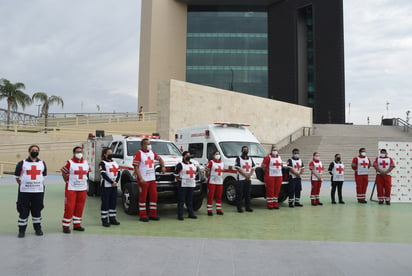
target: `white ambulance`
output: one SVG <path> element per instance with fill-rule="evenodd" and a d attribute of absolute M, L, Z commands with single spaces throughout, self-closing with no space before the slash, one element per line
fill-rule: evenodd
<path fill-rule="evenodd" d="M 177 188 L 174 175 L 175 166 L 182 160 L 181 153 L 173 142 L 158 139 L 158 136 L 136 135 L 112 135 L 104 136 L 104 134 L 100 135 L 96 132 L 96 136 L 89 135 L 87 141 L 83 143 L 84 157 L 90 164 L 91 170 L 89 174 L 88 191 L 89 196 L 100 195 L 100 182 L 101 178 L 98 166 L 101 160 L 101 153 L 104 148 L 111 148 L 113 152 L 113 158 L 119 165 L 121 177 L 120 176 L 119 190 L 122 196 L 123 209 L 128 214 L 132 215 L 137 214 L 138 208 L 138 195 L 139 191 L 134 172 L 133 164 L 133 157 L 136 152 L 140 150 L 141 142 L 142 138 L 149 138 L 154 152 L 160 155 L 165 163 L 166 172 L 164 174 L 160 172 L 160 165 L 158 161 L 155 161 L 155 168 L 158 197 L 158 203 L 177 203 Z M 196 175 L 196 185 L 193 198 L 193 205 L 195 210 L 198 210 L 202 205 L 204 194 L 203 182 L 204 182 L 203 170 L 201 169 Z"/>
<path fill-rule="evenodd" d="M 217 122 L 213 124 L 196 126 L 178 129 L 175 135 L 175 143 L 181 151 L 187 150 L 191 153 L 192 157 L 198 161 L 201 165 L 206 166 L 208 161 L 212 158 L 213 153 L 217 150 L 221 153 L 221 159 L 224 165 L 223 177 L 224 179 L 224 188 L 223 197 L 231 204 L 235 204 L 236 195 L 236 191 L 235 187 L 237 179 L 237 172 L 235 168 L 235 163 L 236 157 L 240 156 L 242 146 L 247 146 L 249 149 L 249 156 L 252 157 L 256 167 L 260 167 L 263 159 L 267 154 L 263 147 L 247 127 L 249 124 L 220 122 Z M 260 176 L 258 180 L 255 173 L 251 179 L 252 185 L 251 197 L 265 197 L 265 186 L 262 180 L 264 179 Z"/>

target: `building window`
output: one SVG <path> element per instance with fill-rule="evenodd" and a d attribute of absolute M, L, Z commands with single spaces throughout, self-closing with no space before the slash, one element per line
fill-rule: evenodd
<path fill-rule="evenodd" d="M 238 11 L 194 10 L 189 8 L 188 14 L 186 80 L 190 82 L 249 94 L 264 97 L 268 97 L 268 72 L 267 11 Z"/>

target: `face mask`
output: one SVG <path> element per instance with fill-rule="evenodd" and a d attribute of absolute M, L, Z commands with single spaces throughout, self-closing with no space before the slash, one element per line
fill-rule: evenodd
<path fill-rule="evenodd" d="M 243 151 L 242 154 L 243 156 L 247 156 L 248 155 L 248 151 Z"/>
<path fill-rule="evenodd" d="M 147 151 L 151 151 L 152 150 L 152 146 L 150 145 L 151 144 L 147 145 Z"/>
<path fill-rule="evenodd" d="M 110 154 L 106 157 L 110 160 L 113 158 L 113 154 Z"/>
<path fill-rule="evenodd" d="M 272 150 L 272 155 L 278 155 L 278 151 L 274 150 L 273 152 Z"/>
<path fill-rule="evenodd" d="M 312 158 L 316 161 L 319 161 L 319 156 L 314 156 L 314 158 Z"/>
<path fill-rule="evenodd" d="M 185 157 L 184 160 L 188 162 L 189 160 L 190 162 L 191 157 L 189 156 Z"/>
<path fill-rule="evenodd" d="M 361 152 L 361 156 L 365 157 L 366 156 L 366 152 Z"/>
<path fill-rule="evenodd" d="M 81 153 L 76 153 L 75 156 L 77 159 L 81 159 L 83 156 L 83 154 Z"/>
<path fill-rule="evenodd" d="M 218 154 L 213 157 L 217 160 L 220 160 L 221 157 L 220 154 Z"/>
<path fill-rule="evenodd" d="M 294 158 L 298 159 L 300 155 L 298 154 L 294 154 L 294 156 L 293 154 Z"/>
<path fill-rule="evenodd" d="M 381 158 L 385 158 L 386 156 L 386 154 L 382 153 L 380 155 Z"/>
<path fill-rule="evenodd" d="M 33 151 L 35 152 L 30 152 L 30 156 L 33 158 L 36 158 L 39 154 L 39 152 L 37 152 Z"/>
<path fill-rule="evenodd" d="M 336 160 L 336 161 L 340 162 L 341 161 L 341 157 L 337 157 Z"/>

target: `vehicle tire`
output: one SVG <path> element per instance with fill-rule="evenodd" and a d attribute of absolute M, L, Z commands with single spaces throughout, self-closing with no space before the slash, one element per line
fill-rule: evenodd
<path fill-rule="evenodd" d="M 284 201 L 288 198 L 288 192 L 289 184 L 282 184 L 280 192 L 278 198 L 278 202 L 280 203 Z"/>
<path fill-rule="evenodd" d="M 193 198 L 193 207 L 194 211 L 198 211 L 201 207 L 204 199 L 204 195 L 202 192 L 202 194 L 198 196 Z"/>
<path fill-rule="evenodd" d="M 136 215 L 138 212 L 138 186 L 136 182 L 129 182 L 125 183 L 124 188 L 122 195 L 122 202 L 123 208 L 126 214 L 132 215 Z"/>
<path fill-rule="evenodd" d="M 88 183 L 87 195 L 91 197 L 94 196 L 96 187 L 96 184 L 92 181 L 88 180 L 87 185 Z"/>
<path fill-rule="evenodd" d="M 224 198 L 229 204 L 234 205 L 236 204 L 236 181 L 233 179 L 227 180 L 224 184 L 223 196 Z"/>

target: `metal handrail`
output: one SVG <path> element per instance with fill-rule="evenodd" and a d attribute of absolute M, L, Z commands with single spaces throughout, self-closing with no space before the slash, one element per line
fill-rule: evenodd
<path fill-rule="evenodd" d="M 290 134 L 281 139 L 275 143 L 272 143 L 278 147 L 278 149 L 281 149 L 294 142 L 298 139 L 304 136 L 311 136 L 312 134 L 312 127 L 307 127 L 303 126 L 305 127 L 301 127 Z M 269 144 L 267 143 L 261 143 L 265 146 L 269 146 Z M 272 145 L 271 143 L 270 146 Z"/>
<path fill-rule="evenodd" d="M 410 132 L 412 129 L 412 125 L 410 124 L 406 121 L 400 118 L 393 118 L 393 126 L 397 126 L 402 127 L 404 132 Z"/>

